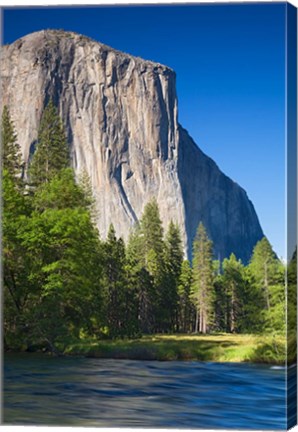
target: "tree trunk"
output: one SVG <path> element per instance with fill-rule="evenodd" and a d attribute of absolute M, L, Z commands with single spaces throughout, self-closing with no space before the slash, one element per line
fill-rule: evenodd
<path fill-rule="evenodd" d="M 204 334 L 206 334 L 206 315 L 205 311 L 201 310 L 200 315 L 200 332 Z"/>
<path fill-rule="evenodd" d="M 196 309 L 196 313 L 195 328 L 195 333 L 198 333 L 199 317 L 199 312 L 197 307 Z"/>
<path fill-rule="evenodd" d="M 233 285 L 232 289 L 231 306 L 231 332 L 234 333 L 236 329 L 236 325 L 235 306 L 235 295 L 234 290 L 235 292 L 235 288 Z"/>

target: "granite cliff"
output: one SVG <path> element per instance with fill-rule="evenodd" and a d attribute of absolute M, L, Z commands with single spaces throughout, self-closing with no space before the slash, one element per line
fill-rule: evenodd
<path fill-rule="evenodd" d="M 69 32 L 47 30 L 28 35 L 1 49 L 0 67 L 1 75 L 1 102 L 8 105 L 16 128 L 24 159 L 27 163 L 34 148 L 41 114 L 50 97 L 55 101 L 66 128 L 72 164 L 77 175 L 84 171 L 89 174 L 98 210 L 98 227 L 102 237 L 106 235 L 110 222 L 114 224 L 118 235 L 127 238 L 131 228 L 141 215 L 145 205 L 152 197 L 156 197 L 165 229 L 171 218 L 180 225 L 186 251 L 190 254 L 192 241 L 198 224 L 202 219 L 215 246 L 215 256 L 223 258 L 233 252 L 245 262 L 249 259 L 253 246 L 263 235 L 256 213 L 244 190 L 221 172 L 215 163 L 200 150 L 185 130 L 178 123 L 177 101 L 174 71 L 165 66 L 128 55 L 80 35 Z"/>

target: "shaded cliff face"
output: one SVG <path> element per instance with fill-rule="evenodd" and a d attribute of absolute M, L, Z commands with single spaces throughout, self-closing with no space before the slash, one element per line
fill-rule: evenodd
<path fill-rule="evenodd" d="M 179 142 L 178 175 L 182 192 L 185 214 L 185 228 L 190 248 L 198 225 L 201 220 L 207 228 L 208 234 L 215 244 L 214 254 L 216 259 L 222 259 L 233 253 L 245 263 L 249 261 L 253 249 L 257 241 L 261 239 L 263 235 L 255 210 L 245 191 L 229 178 L 221 172 L 213 160 L 206 156 L 197 146 L 184 129 L 180 126 Z M 192 250 L 188 249 L 189 255 Z"/>
<path fill-rule="evenodd" d="M 0 67 L 2 104 L 8 104 L 15 124 L 24 159 L 27 163 L 36 142 L 39 122 L 45 105 L 51 97 L 58 107 L 66 128 L 73 166 L 77 175 L 85 171 L 89 174 L 98 210 L 98 225 L 101 235 L 105 238 L 110 222 L 114 224 L 118 235 L 127 238 L 131 228 L 140 217 L 146 203 L 156 196 L 165 230 L 171 218 L 180 225 L 186 251 L 191 251 L 191 245 L 199 220 L 203 221 L 215 245 L 215 256 L 223 258 L 233 252 L 245 261 L 249 258 L 253 246 L 263 235 L 256 214 L 244 191 L 219 171 L 215 163 L 201 152 L 186 132 L 178 124 L 175 73 L 167 67 L 128 55 L 74 33 L 55 31 L 41 31 L 27 36 L 1 49 Z"/>

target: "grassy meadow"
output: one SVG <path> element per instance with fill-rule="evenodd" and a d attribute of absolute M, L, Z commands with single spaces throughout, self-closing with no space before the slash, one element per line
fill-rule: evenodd
<path fill-rule="evenodd" d="M 221 333 L 210 335 L 156 335 L 144 336 L 138 339 L 127 339 L 110 341 L 104 341 L 86 340 L 65 345 L 61 344 L 60 348 L 64 355 L 81 355 L 90 357 L 120 359 L 147 360 L 172 361 L 175 360 L 194 361 L 227 362 L 251 362 L 277 364 L 283 364 L 285 361 L 285 342 L 284 338 L 280 336 L 276 336 L 228 334 Z"/>

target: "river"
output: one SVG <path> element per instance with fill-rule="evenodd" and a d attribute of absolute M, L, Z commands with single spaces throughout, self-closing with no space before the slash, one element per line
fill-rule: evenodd
<path fill-rule="evenodd" d="M 252 364 L 185 362 L 132 361 L 66 357 L 58 358 L 35 354 L 8 354 L 4 356 L 3 397 L 4 401 L 3 414 L 5 424 L 111 427 L 191 428 L 256 429 L 285 429 L 285 370 L 281 368 Z"/>

